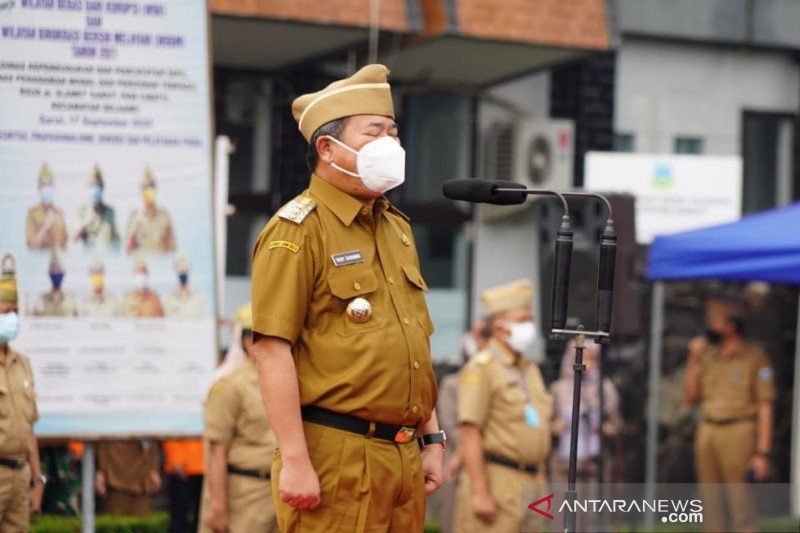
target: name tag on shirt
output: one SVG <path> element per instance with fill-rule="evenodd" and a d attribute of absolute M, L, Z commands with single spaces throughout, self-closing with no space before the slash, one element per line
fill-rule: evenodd
<path fill-rule="evenodd" d="M 334 266 L 339 267 L 357 263 L 363 262 L 364 260 L 363 256 L 360 250 L 351 251 L 335 254 L 331 256 Z"/>

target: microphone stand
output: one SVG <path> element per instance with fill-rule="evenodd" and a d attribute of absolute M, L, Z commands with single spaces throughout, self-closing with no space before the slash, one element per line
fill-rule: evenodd
<path fill-rule="evenodd" d="M 552 195 L 560 198 L 564 211 L 561 227 L 557 233 L 553 280 L 553 297 L 551 303 L 551 323 L 550 338 L 555 340 L 572 336 L 575 341 L 575 351 L 572 412 L 571 419 L 568 484 L 564 499 L 569 503 L 565 517 L 564 533 L 574 533 L 576 529 L 576 502 L 577 453 L 582 379 L 582 375 L 586 368 L 582 361 L 587 338 L 594 338 L 597 343 L 609 342 L 611 317 L 616 243 L 610 202 L 602 195 L 586 192 L 567 192 L 563 193 L 547 190 L 527 190 L 527 195 Z M 605 204 L 608 214 L 606 227 L 601 237 L 601 246 L 598 270 L 597 327 L 595 331 L 585 331 L 581 324 L 574 329 L 566 328 L 568 300 L 569 272 L 571 264 L 572 242 L 572 233 L 569 228 L 569 216 L 568 205 L 565 197 L 593 197 L 599 199 Z M 519 189 L 496 188 L 497 192 L 520 192 Z"/>

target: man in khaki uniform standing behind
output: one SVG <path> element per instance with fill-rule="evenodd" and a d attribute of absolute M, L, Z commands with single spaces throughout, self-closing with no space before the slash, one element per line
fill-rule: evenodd
<path fill-rule="evenodd" d="M 157 442 L 146 440 L 121 440 L 101 442 L 97 444 L 97 470 L 95 482 L 97 491 L 101 498 L 101 507 L 104 513 L 129 516 L 145 516 L 150 513 L 152 496 L 160 489 L 162 481 L 159 471 L 159 447 Z"/>
<path fill-rule="evenodd" d="M 16 272 L 14 258 L 7 253 L 0 263 L 0 383 L 0 435 L 0 532 L 28 532 L 29 513 L 40 511 L 45 479 L 41 472 L 37 442 L 32 427 L 38 417 L 31 366 L 27 358 L 12 349 L 8 344 L 16 337 L 18 329 Z"/>
<path fill-rule="evenodd" d="M 236 320 L 242 327 L 241 341 L 247 357 L 234 370 L 217 380 L 212 387 L 204 407 L 205 421 L 204 435 L 208 448 L 206 479 L 201 515 L 203 522 L 200 531 L 228 531 L 232 533 L 277 533 L 278 529 L 270 482 L 272 457 L 275 446 L 275 438 L 260 395 L 255 364 L 252 353 L 252 311 L 249 303 L 237 311 Z"/>
<path fill-rule="evenodd" d="M 433 329 L 424 296 L 426 290 L 408 219 L 382 195 L 405 180 L 405 154 L 399 142 L 386 66 L 369 64 L 347 79 L 337 81 L 318 92 L 297 97 L 292 106 L 300 131 L 309 143 L 309 161 L 313 171 L 309 188 L 277 212 L 260 234 L 255 247 L 252 273 L 255 349 L 261 392 L 279 445 L 273 462 L 272 479 L 279 525 L 284 533 L 299 532 L 365 531 L 420 532 L 424 528 L 425 497 L 441 486 L 443 437 L 433 411 L 437 395 L 428 342 Z M 415 439 L 422 434 L 424 447 Z"/>
<path fill-rule="evenodd" d="M 700 404 L 701 417 L 695 436 L 695 460 L 698 478 L 703 494 L 704 529 L 709 532 L 730 531 L 726 518 L 724 502 L 726 498 L 737 531 L 757 531 L 759 526 L 754 494 L 747 481 L 762 481 L 769 476 L 773 425 L 773 404 L 776 394 L 771 363 L 761 349 L 744 341 L 741 335 L 741 328 L 748 308 L 740 302 L 722 298 L 709 298 L 706 303 L 706 335 L 693 338 L 689 346 L 689 359 L 685 376 L 684 391 L 688 404 Z"/>
<path fill-rule="evenodd" d="M 545 466 L 551 447 L 550 421 L 552 416 L 552 399 L 545 387 L 539 368 L 525 357 L 524 352 L 533 343 L 535 331 L 531 306 L 532 288 L 530 280 L 519 280 L 485 291 L 482 296 L 492 335 L 487 348 L 474 357 L 462 371 L 459 394 L 460 454 L 465 468 L 458 490 L 455 530 L 461 533 L 493 532 L 502 533 L 519 532 L 527 517 L 536 518 L 525 506 L 541 495 L 532 490 L 535 484 L 546 482 Z"/>

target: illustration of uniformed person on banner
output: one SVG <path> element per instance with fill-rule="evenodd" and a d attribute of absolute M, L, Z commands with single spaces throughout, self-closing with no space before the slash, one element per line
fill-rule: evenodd
<path fill-rule="evenodd" d="M 105 269 L 103 263 L 96 259 L 91 265 L 89 269 L 90 280 L 92 287 L 92 293 L 83 300 L 80 311 L 81 316 L 96 318 L 110 318 L 119 316 L 120 312 L 120 303 L 117 297 L 105 290 Z"/>
<path fill-rule="evenodd" d="M 133 212 L 128 221 L 125 240 L 127 253 L 135 252 L 160 253 L 174 252 L 176 248 L 176 242 L 170 217 L 166 210 L 156 206 L 156 183 L 152 171 L 148 165 L 144 171 L 141 188 L 143 208 Z"/>
<path fill-rule="evenodd" d="M 174 292 L 171 293 L 165 302 L 165 312 L 168 317 L 187 319 L 196 319 L 201 318 L 206 315 L 206 307 L 204 299 L 200 294 L 190 288 L 189 283 L 190 266 L 187 255 L 183 253 L 179 253 L 176 257 L 175 262 L 175 268 L 178 280 L 178 285 Z"/>
<path fill-rule="evenodd" d="M 75 241 L 81 241 L 87 247 L 91 248 L 118 245 L 119 241 L 119 236 L 117 228 L 114 209 L 104 202 L 103 198 L 104 186 L 103 174 L 97 164 L 91 170 L 88 180 L 88 186 L 89 202 L 81 206 L 78 215 L 78 227 L 75 237 Z"/>
<path fill-rule="evenodd" d="M 34 305 L 32 312 L 33 316 L 43 316 L 72 317 L 77 316 L 77 307 L 76 300 L 73 294 L 63 289 L 62 287 L 65 274 L 61 259 L 61 254 L 57 248 L 51 249 L 51 256 L 48 271 L 52 289 L 40 295 Z"/>
<path fill-rule="evenodd" d="M 67 244 L 67 228 L 62 210 L 54 204 L 54 177 L 47 163 L 43 163 L 38 176 L 38 191 L 41 202 L 28 210 L 26 222 L 26 243 L 28 248 L 36 250 L 47 250 L 55 247 L 66 248 Z"/>
<path fill-rule="evenodd" d="M 140 318 L 151 317 L 163 317 L 164 313 L 162 305 L 158 294 L 149 287 L 149 270 L 145 261 L 140 256 L 135 260 L 134 271 L 134 281 L 135 289 L 127 294 L 123 300 L 122 309 L 122 315 L 125 317 L 136 317 Z"/>

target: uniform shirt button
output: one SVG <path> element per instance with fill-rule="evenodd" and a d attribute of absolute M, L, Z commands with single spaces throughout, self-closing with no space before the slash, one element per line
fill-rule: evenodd
<path fill-rule="evenodd" d="M 394 282 L 394 281 L 393 277 L 389 276 L 391 277 L 388 277 L 388 282 L 391 284 L 395 283 Z"/>
<path fill-rule="evenodd" d="M 409 325 L 410 324 L 410 320 L 407 318 L 403 318 L 403 321 L 405 325 Z"/>
<path fill-rule="evenodd" d="M 416 360 L 413 365 L 415 369 L 419 369 L 419 364 Z"/>
<path fill-rule="evenodd" d="M 415 404 L 412 408 L 412 413 L 416 414 L 418 412 L 418 408 Z"/>
<path fill-rule="evenodd" d="M 369 209 L 366 207 L 365 207 L 361 209 L 361 214 L 364 215 L 368 215 L 369 213 Z"/>
<path fill-rule="evenodd" d="M 357 290 L 361 290 L 361 284 L 357 282 L 355 282 L 354 285 L 354 289 Z"/>

